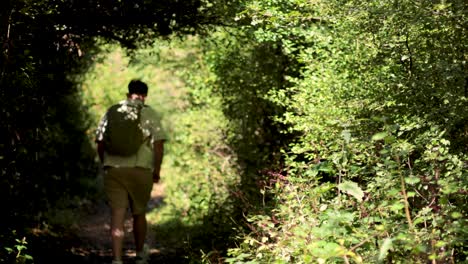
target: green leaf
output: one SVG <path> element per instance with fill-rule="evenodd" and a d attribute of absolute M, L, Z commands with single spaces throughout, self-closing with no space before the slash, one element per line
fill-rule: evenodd
<path fill-rule="evenodd" d="M 408 177 L 406 177 L 405 180 L 406 183 L 412 185 L 413 185 L 420 182 L 420 178 L 412 176 Z"/>
<path fill-rule="evenodd" d="M 385 138 L 386 136 L 387 138 L 387 132 L 381 132 L 377 133 L 372 136 L 372 140 L 375 141 L 381 140 Z"/>
<path fill-rule="evenodd" d="M 381 261 L 385 258 L 388 253 L 388 252 L 392 247 L 392 239 L 390 238 L 386 238 L 383 243 L 379 251 L 379 261 Z"/>
<path fill-rule="evenodd" d="M 463 215 L 459 212 L 452 212 L 451 217 L 455 219 L 457 219 L 463 217 Z"/>
<path fill-rule="evenodd" d="M 338 185 L 338 189 L 341 191 L 346 193 L 354 197 L 359 201 L 362 201 L 363 196 L 364 198 L 364 193 L 362 189 L 359 187 L 357 183 L 350 181 L 345 181 Z"/>
<path fill-rule="evenodd" d="M 349 143 L 351 139 L 351 134 L 350 130 L 343 130 L 341 134 L 341 135 L 347 144 L 348 143 Z"/>

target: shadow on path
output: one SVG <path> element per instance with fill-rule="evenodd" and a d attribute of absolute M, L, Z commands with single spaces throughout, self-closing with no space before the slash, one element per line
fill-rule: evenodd
<path fill-rule="evenodd" d="M 34 245 L 33 253 L 34 259 L 34 263 L 39 264 L 47 263 L 85 264 L 92 263 L 94 264 L 111 263 L 112 259 L 111 241 L 110 234 L 110 210 L 103 199 L 96 204 L 84 208 L 80 222 L 68 230 L 64 230 L 61 234 L 42 234 L 36 237 L 32 244 Z M 148 233 L 148 243 L 151 249 L 151 257 L 149 263 L 167 264 L 189 263 L 185 252 L 180 248 L 167 248 L 158 243 L 156 234 L 154 232 L 154 228 L 149 222 Z M 133 241 L 131 213 L 128 213 L 125 223 L 126 236 L 124 242 L 124 263 L 134 263 L 135 251 Z M 163 186 L 159 184 L 154 184 L 148 211 L 156 209 L 164 205 Z"/>

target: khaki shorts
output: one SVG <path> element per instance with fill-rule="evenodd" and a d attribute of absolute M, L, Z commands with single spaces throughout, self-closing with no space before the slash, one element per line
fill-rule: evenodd
<path fill-rule="evenodd" d="M 104 190 L 110 204 L 111 208 L 127 208 L 130 206 L 133 214 L 142 214 L 146 212 L 147 204 L 149 201 L 153 184 L 152 175 L 151 170 L 140 168 L 122 168 L 108 167 L 104 175 Z"/>

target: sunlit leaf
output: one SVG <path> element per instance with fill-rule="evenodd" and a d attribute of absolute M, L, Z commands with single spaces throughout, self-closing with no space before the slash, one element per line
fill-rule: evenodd
<path fill-rule="evenodd" d="M 348 194 L 352 196 L 358 200 L 358 201 L 362 201 L 363 196 L 364 198 L 364 193 L 362 189 L 359 187 L 357 183 L 350 181 L 345 181 L 343 182 L 337 186 L 339 190 Z"/>
<path fill-rule="evenodd" d="M 387 132 L 380 132 L 375 134 L 374 134 L 371 139 L 374 141 L 376 141 L 384 139 L 386 136 L 387 138 Z"/>
<path fill-rule="evenodd" d="M 378 256 L 379 261 L 381 261 L 387 256 L 388 252 L 392 247 L 392 239 L 390 238 L 386 238 L 383 242 L 382 246 L 380 247 L 379 254 L 379 258 Z"/>

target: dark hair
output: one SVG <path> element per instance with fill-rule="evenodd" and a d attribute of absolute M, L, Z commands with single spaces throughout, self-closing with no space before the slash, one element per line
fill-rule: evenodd
<path fill-rule="evenodd" d="M 134 94 L 147 95 L 148 91 L 148 88 L 147 84 L 139 80 L 131 80 L 128 86 L 128 90 L 129 94 Z"/>

